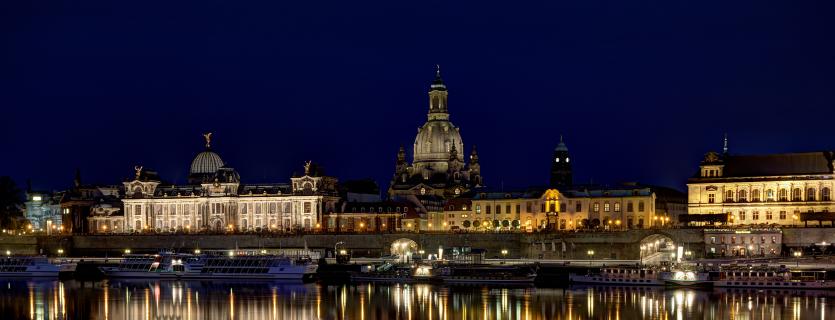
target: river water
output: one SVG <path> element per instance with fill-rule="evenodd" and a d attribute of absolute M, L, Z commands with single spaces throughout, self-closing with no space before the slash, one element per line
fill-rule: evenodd
<path fill-rule="evenodd" d="M 507 288 L 474 286 L 452 287 L 433 285 L 365 284 L 357 285 L 281 284 L 266 282 L 179 281 L 52 281 L 2 280 L 0 290 L 0 318 L 5 319 L 666 319 L 835 319 L 835 292 L 817 291 L 686 289 L 669 289 L 646 287 Z"/>

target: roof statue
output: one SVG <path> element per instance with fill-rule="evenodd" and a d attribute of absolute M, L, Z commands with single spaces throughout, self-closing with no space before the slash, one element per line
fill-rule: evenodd
<path fill-rule="evenodd" d="M 309 175 L 310 174 L 310 170 L 312 161 L 311 160 L 307 160 L 309 161 L 306 161 L 304 167 L 305 171 L 305 175 Z"/>
<path fill-rule="evenodd" d="M 719 161 L 719 156 L 716 152 L 712 151 L 705 154 L 704 161 L 706 163 L 714 163 Z"/>
<path fill-rule="evenodd" d="M 205 139 L 206 143 L 206 148 L 210 148 L 210 147 L 212 132 L 207 132 L 209 133 L 204 133 L 203 135 Z"/>
<path fill-rule="evenodd" d="M 136 165 L 134 169 L 135 169 L 135 179 L 138 180 L 140 179 L 141 173 L 143 169 L 143 166 Z"/>

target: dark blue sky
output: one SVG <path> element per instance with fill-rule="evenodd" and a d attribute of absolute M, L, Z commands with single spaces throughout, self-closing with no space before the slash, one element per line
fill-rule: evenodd
<path fill-rule="evenodd" d="M 768 153 L 835 149 L 835 5 L 830 1 L 593 1 L 516 2 L 386 1 L 375 4 L 345 1 L 70 1 L 64 2 L 8 1 L 0 6 L 0 175 L 12 175 L 21 185 L 30 177 L 37 188 L 60 188 L 70 185 L 77 166 L 87 182 L 116 183 L 132 175 L 134 164 L 156 169 L 168 181 L 184 182 L 192 156 L 203 149 L 202 132 L 213 130 L 215 150 L 249 182 L 284 182 L 310 158 L 342 180 L 370 177 L 387 186 L 399 145 L 412 146 L 417 127 L 425 121 L 428 86 L 439 63 L 450 92 L 451 121 L 460 127 L 467 151 L 477 143 L 487 184 L 495 187 L 546 184 L 552 151 L 562 132 L 572 154 L 576 182 L 638 181 L 682 188 L 706 151 L 721 148 L 722 133 L 728 132 L 733 153 Z"/>

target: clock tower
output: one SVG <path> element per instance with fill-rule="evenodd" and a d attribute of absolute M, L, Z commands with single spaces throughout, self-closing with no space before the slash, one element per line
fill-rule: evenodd
<path fill-rule="evenodd" d="M 573 182 L 572 175 L 571 160 L 569 153 L 561 135 L 559 145 L 555 148 L 551 162 L 551 167 L 550 186 L 555 188 L 571 186 Z"/>

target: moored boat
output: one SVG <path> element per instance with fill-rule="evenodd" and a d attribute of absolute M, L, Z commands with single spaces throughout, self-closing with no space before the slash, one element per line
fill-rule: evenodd
<path fill-rule="evenodd" d="M 635 267 L 629 266 L 623 266 L 619 267 L 612 267 L 602 268 L 599 273 L 591 273 L 583 275 L 573 273 L 568 276 L 571 283 L 591 284 L 620 285 L 649 286 L 661 286 L 665 284 L 664 280 L 659 277 L 662 271 L 650 268 Z"/>
<path fill-rule="evenodd" d="M 714 287 L 725 288 L 774 288 L 797 289 L 835 289 L 835 279 L 828 278 L 826 270 L 790 270 L 784 267 L 777 268 L 765 266 L 760 267 L 740 266 L 726 266 L 710 272 L 710 278 Z"/>
<path fill-rule="evenodd" d="M 0 258 L 0 278 L 11 277 L 59 277 L 60 266 L 49 262 L 49 258 L 42 256 L 8 256 Z"/>
<path fill-rule="evenodd" d="M 686 287 L 708 287 L 712 285 L 712 281 L 710 281 L 708 273 L 695 270 L 691 270 L 681 269 L 683 270 L 664 271 L 659 274 L 661 280 L 663 280 L 665 285 L 669 286 Z"/>
<path fill-rule="evenodd" d="M 356 282 L 382 282 L 405 283 L 418 283 L 433 282 L 439 279 L 433 274 L 433 267 L 430 265 L 419 264 L 409 265 L 398 265 L 390 263 L 385 263 L 375 266 L 369 266 L 361 272 L 355 272 L 351 273 L 351 281 Z"/>
<path fill-rule="evenodd" d="M 533 285 L 537 275 L 535 268 L 529 265 L 515 266 L 464 265 L 450 265 L 440 268 L 437 274 L 439 279 L 446 284 L 493 284 L 516 285 Z"/>
<path fill-rule="evenodd" d="M 147 278 L 170 279 L 237 279 L 241 280 L 254 279 L 300 281 L 312 279 L 316 272 L 318 266 L 309 259 L 293 259 L 283 255 L 264 254 L 254 251 L 237 250 L 233 251 L 220 251 L 197 254 L 163 253 L 151 255 L 126 255 L 120 264 L 114 267 L 101 267 L 101 271 L 108 277 L 115 278 Z"/>

